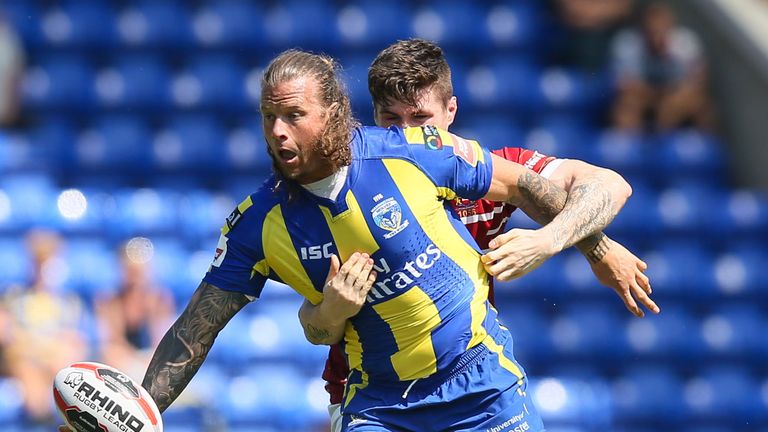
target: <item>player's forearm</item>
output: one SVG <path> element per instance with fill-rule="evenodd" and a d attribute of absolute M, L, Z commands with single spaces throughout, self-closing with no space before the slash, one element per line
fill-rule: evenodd
<path fill-rule="evenodd" d="M 591 260 L 599 256 L 598 261 L 604 254 L 601 248 L 606 248 L 610 244 L 605 236 L 600 232 L 613 218 L 624 203 L 631 191 L 623 179 L 611 188 L 604 186 L 605 178 L 602 174 L 586 176 L 575 180 L 569 193 L 550 181 L 532 172 L 527 172 L 522 174 L 518 180 L 518 187 L 523 198 L 517 205 L 534 220 L 545 226 L 552 233 L 553 243 L 553 250 L 558 251 L 574 245 Z"/>
<path fill-rule="evenodd" d="M 343 338 L 346 325 L 346 318 L 341 320 L 337 317 L 328 313 L 322 302 L 317 305 L 313 305 L 306 300 L 299 311 L 299 320 L 304 330 L 305 336 L 310 343 L 317 345 L 332 345 L 340 342 Z"/>
<path fill-rule="evenodd" d="M 216 336 L 226 323 L 249 301 L 244 295 L 219 289 L 207 283 L 201 283 L 185 310 L 167 332 L 159 344 L 147 369 L 142 385 L 154 399 L 161 413 L 170 406 L 191 380 L 201 366 L 212 346 Z"/>
<path fill-rule="evenodd" d="M 557 250 L 562 250 L 586 239 L 587 241 L 580 245 L 582 252 L 590 251 L 599 246 L 602 239 L 599 235 L 594 237 L 611 222 L 631 194 L 631 187 L 617 174 L 609 170 L 600 170 L 598 172 L 575 179 L 570 189 L 563 209 L 544 229 L 550 230 L 553 235 L 553 243 Z"/>

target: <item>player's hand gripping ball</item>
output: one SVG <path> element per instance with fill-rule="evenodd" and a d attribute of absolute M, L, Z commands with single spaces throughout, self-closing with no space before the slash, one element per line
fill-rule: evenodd
<path fill-rule="evenodd" d="M 163 428 L 161 415 L 156 405 L 146 390 L 120 371 L 104 364 L 89 362 L 79 362 L 60 370 L 54 379 L 53 392 L 56 405 L 68 427 L 77 432 L 161 432 Z"/>

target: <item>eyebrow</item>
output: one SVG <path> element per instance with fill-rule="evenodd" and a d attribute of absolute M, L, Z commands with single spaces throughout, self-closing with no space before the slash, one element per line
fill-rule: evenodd
<path fill-rule="evenodd" d="M 381 114 L 395 116 L 399 117 L 399 114 L 396 113 L 387 109 L 379 109 L 379 113 Z"/>
<path fill-rule="evenodd" d="M 418 108 L 411 112 L 405 113 L 408 115 L 434 115 L 430 111 L 422 109 L 423 108 Z M 378 110 L 380 114 L 386 115 L 390 115 L 398 117 L 400 117 L 400 114 L 398 114 L 385 108 L 383 108 Z"/>
<path fill-rule="evenodd" d="M 305 112 L 307 108 L 299 104 L 294 104 L 296 105 L 290 105 L 281 107 L 282 110 L 289 110 L 300 111 Z M 259 106 L 260 109 L 265 109 L 265 107 L 270 108 L 274 108 L 277 104 L 267 102 L 266 104 L 262 103 Z"/>

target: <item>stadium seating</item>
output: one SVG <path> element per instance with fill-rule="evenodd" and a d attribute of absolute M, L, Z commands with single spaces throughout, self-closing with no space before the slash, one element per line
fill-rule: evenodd
<path fill-rule="evenodd" d="M 410 33 L 415 36 L 435 41 L 452 50 L 461 50 L 474 51 L 487 48 L 490 41 L 488 35 L 485 31 L 486 27 L 482 25 L 484 21 L 484 12 L 478 4 L 471 2 L 464 2 L 456 0 L 450 0 L 444 2 L 427 4 L 416 9 L 411 16 L 410 27 Z M 479 23 L 477 27 L 466 23 Z"/>
<path fill-rule="evenodd" d="M 190 48 L 193 44 L 191 13 L 182 2 L 175 0 L 140 0 L 135 2 L 131 2 L 128 6 L 120 11 L 117 20 L 117 27 L 121 44 L 127 47 L 178 49 Z"/>
<path fill-rule="evenodd" d="M 233 57 L 216 55 L 198 57 L 191 61 L 186 70 L 175 78 L 172 86 L 173 98 L 176 106 L 182 109 L 202 107 L 219 111 L 242 111 L 247 105 L 245 82 L 245 69 Z"/>
<path fill-rule="evenodd" d="M 114 10 L 109 2 L 95 2 L 88 0 L 67 0 L 59 5 L 47 9 L 40 18 L 41 32 L 44 38 L 43 42 L 51 47 L 80 48 L 97 48 L 104 49 L 111 48 L 117 39 Z"/>
<path fill-rule="evenodd" d="M 559 37 L 544 1 L 527 0 L 384 2 L 376 0 L 319 1 L 177 0 L 98 1 L 94 0 L 16 0 L 0 6 L 28 49 L 22 96 L 25 125 L 18 130 L 0 132 L 0 293 L 27 281 L 30 269 L 22 234 L 34 227 L 54 228 L 65 235 L 62 288 L 89 301 L 112 290 L 120 274 L 115 248 L 133 236 L 149 237 L 153 245 L 152 271 L 157 280 L 173 292 L 178 309 L 185 306 L 210 264 L 223 220 L 244 197 L 256 190 L 272 170 L 257 112 L 261 69 L 275 53 L 293 46 L 332 54 L 341 60 L 356 116 L 366 123 L 373 121 L 367 86 L 367 68 L 378 51 L 395 40 L 419 35 L 438 41 L 446 50 L 460 107 L 453 131 L 493 148 L 521 145 L 548 155 L 581 159 L 616 170 L 631 182 L 634 194 L 606 232 L 645 260 L 662 315 L 632 318 L 614 292 L 599 285 L 585 259 L 575 249 L 559 254 L 525 277 L 496 285 L 496 302 L 501 320 L 514 335 L 516 354 L 531 375 L 530 390 L 551 432 L 639 432 L 669 430 L 688 432 L 768 431 L 768 340 L 764 307 L 768 283 L 762 272 L 768 258 L 768 197 L 757 191 L 729 187 L 727 145 L 710 133 L 688 128 L 658 135 L 623 132 L 600 127 L 613 91 L 608 69 L 589 74 L 549 62 L 548 50 Z M 206 363 L 187 389 L 189 396 L 164 414 L 167 431 L 222 430 L 260 432 L 323 430 L 327 397 L 319 376 L 328 348 L 308 345 L 295 315 L 302 299 L 291 288 L 269 282 L 258 300 L 246 307 L 221 333 Z M 0 376 L 0 423 L 9 431 L 53 430 L 28 423 L 20 404 L 16 381 Z M 534 228 L 538 225 L 517 210 L 507 227 Z M 95 342 L 96 328 L 87 335 Z"/>
<path fill-rule="evenodd" d="M 672 425 L 678 425 L 685 415 L 685 408 L 683 404 L 683 380 L 672 370 L 662 366 L 628 366 L 614 381 L 612 385 L 612 394 L 616 421 L 634 424 L 650 423 L 650 425 L 663 425 L 662 428 Z M 650 430 L 660 430 L 651 428 Z"/>
<path fill-rule="evenodd" d="M 92 86 L 94 79 L 94 70 L 89 61 L 74 55 L 53 54 L 41 59 L 27 71 L 24 87 L 24 104 L 31 109 L 48 110 L 72 110 L 76 112 L 88 112 L 94 105 L 94 94 Z"/>
<path fill-rule="evenodd" d="M 390 41 L 407 38 L 409 34 L 408 29 L 400 23 L 400 19 L 408 13 L 401 1 L 392 1 L 385 3 L 374 0 L 361 0 L 361 1 L 348 4 L 338 10 L 336 17 L 336 25 L 340 40 L 349 48 L 377 48 L 388 45 Z M 369 63 L 370 58 L 366 60 L 365 66 Z"/>
<path fill-rule="evenodd" d="M 138 109 L 158 113 L 168 109 L 171 102 L 170 82 L 170 72 L 168 66 L 155 55 L 125 55 L 116 58 L 114 64 L 99 71 L 96 80 L 96 92 L 99 104 L 105 109 Z"/>
<path fill-rule="evenodd" d="M 263 39 L 262 26 L 253 24 L 262 21 L 264 13 L 256 3 L 245 1 L 225 1 L 220 0 L 207 3 L 198 9 L 192 20 L 192 26 L 197 44 L 204 47 L 224 47 L 249 49 L 255 45 L 260 44 Z"/>
<path fill-rule="evenodd" d="M 333 49 L 339 42 L 336 27 L 335 11 L 330 4 L 323 2 L 316 2 L 309 0 L 287 0 L 275 4 L 265 12 L 263 23 L 266 39 L 272 46 L 299 46 L 310 49 Z M 310 22 L 313 25 L 305 25 Z"/>

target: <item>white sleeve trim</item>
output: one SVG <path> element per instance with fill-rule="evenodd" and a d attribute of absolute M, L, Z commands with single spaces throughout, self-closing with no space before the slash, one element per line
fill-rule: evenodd
<path fill-rule="evenodd" d="M 569 159 L 555 159 L 547 164 L 544 168 L 539 174 L 543 177 L 549 179 L 554 172 L 564 162 Z"/>

